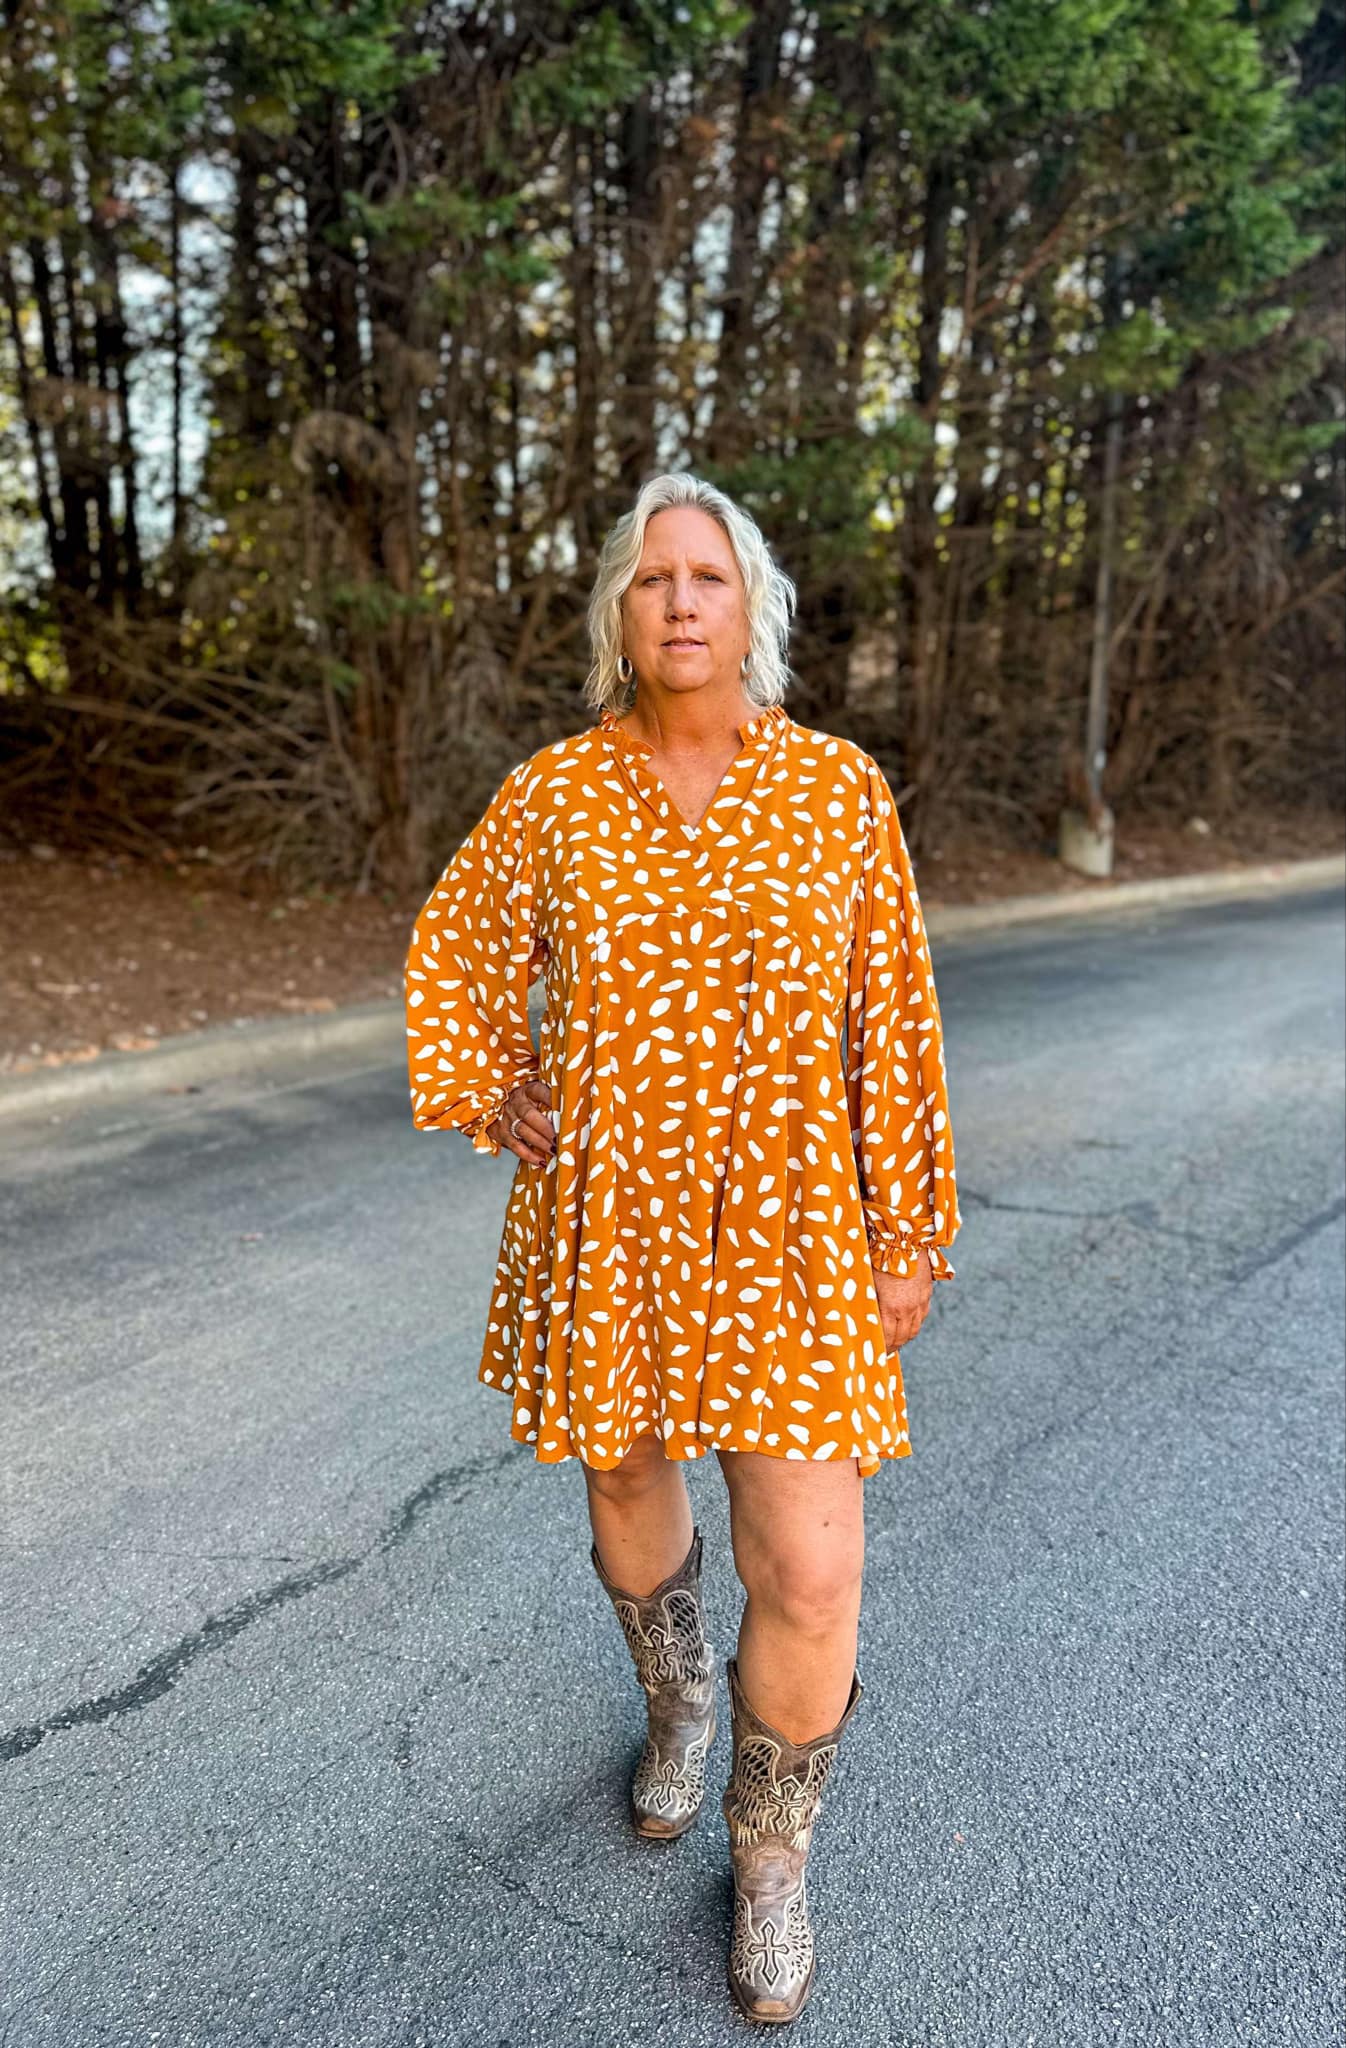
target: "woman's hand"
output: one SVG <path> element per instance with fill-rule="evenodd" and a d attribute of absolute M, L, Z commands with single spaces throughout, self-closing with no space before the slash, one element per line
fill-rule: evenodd
<path fill-rule="evenodd" d="M 890 1352 L 915 1337 L 928 1312 L 934 1285 L 929 1258 L 922 1248 L 915 1257 L 916 1272 L 903 1276 L 875 1270 L 873 1274 L 884 1331 L 886 1350 Z"/>
<path fill-rule="evenodd" d="M 555 1132 L 551 1114 L 551 1089 L 538 1075 L 510 1093 L 500 1114 L 489 1127 L 489 1135 L 504 1149 L 509 1149 L 528 1164 L 544 1163 L 551 1155 L 555 1146 Z"/>

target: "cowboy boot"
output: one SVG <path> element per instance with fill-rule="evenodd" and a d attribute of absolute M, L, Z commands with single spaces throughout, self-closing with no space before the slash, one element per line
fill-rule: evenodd
<path fill-rule="evenodd" d="M 841 1736 L 863 1692 L 857 1669 L 846 1708 L 833 1730 L 796 1745 L 759 1718 L 739 1684 L 736 1657 L 727 1659 L 734 1761 L 721 1805 L 728 1825 L 734 1882 L 733 1929 L 728 1966 L 729 1986 L 739 2009 L 750 2018 L 778 2024 L 793 2019 L 809 1996 L 816 1957 L 805 1891 L 805 1873 L 814 1823 Z"/>
<path fill-rule="evenodd" d="M 647 1699 L 647 1734 L 631 1787 L 634 1824 L 640 1836 L 670 1840 L 682 1834 L 696 1819 L 704 1794 L 706 1757 L 716 1729 L 714 1653 L 706 1637 L 699 1585 L 703 1538 L 697 1529 L 684 1562 L 646 1597 L 627 1593 L 613 1584 L 602 1566 L 596 1544 L 591 1545 L 591 1562 L 611 1598 Z"/>

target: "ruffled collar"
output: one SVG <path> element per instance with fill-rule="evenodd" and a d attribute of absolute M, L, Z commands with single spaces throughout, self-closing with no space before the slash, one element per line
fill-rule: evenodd
<path fill-rule="evenodd" d="M 597 728 L 617 747 L 627 752 L 648 756 L 654 752 L 652 744 L 638 735 L 628 730 L 611 707 L 603 707 Z M 784 727 L 789 717 L 782 705 L 774 704 L 763 708 L 737 726 L 738 737 L 744 746 Z"/>

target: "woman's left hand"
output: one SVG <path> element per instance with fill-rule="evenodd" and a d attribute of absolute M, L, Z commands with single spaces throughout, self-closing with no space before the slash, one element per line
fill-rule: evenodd
<path fill-rule="evenodd" d="M 890 1352 L 914 1338 L 928 1313 L 933 1290 L 933 1277 L 928 1256 L 922 1248 L 917 1254 L 915 1272 L 903 1276 L 875 1270 L 873 1275 L 884 1329 L 886 1350 Z"/>

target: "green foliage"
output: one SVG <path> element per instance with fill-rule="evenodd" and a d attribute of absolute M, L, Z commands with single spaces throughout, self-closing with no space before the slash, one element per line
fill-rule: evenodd
<path fill-rule="evenodd" d="M 333 614 L 361 631 L 380 630 L 398 618 L 436 617 L 441 609 L 440 599 L 431 591 L 401 594 L 385 583 L 371 581 L 358 583 L 330 577 L 323 584 L 317 594 L 319 604 L 324 601 Z"/>
<path fill-rule="evenodd" d="M 1282 575 L 1243 573 L 1250 540 L 1325 584 L 1341 560 L 1340 275 L 1346 208 L 1345 0 L 833 0 L 792 10 L 773 50 L 765 12 L 722 0 L 530 0 L 509 9 L 301 0 L 62 0 L 10 10 L 0 34 L 0 216 L 11 296 L 0 310 L 0 514 L 9 562 L 0 691 L 106 687 L 116 626 L 161 627 L 175 658 L 233 679 L 246 702 L 294 691 L 279 725 L 332 749 L 341 769 L 322 815 L 353 799 L 382 832 L 453 779 L 461 750 L 426 710 L 504 670 L 520 703 L 569 701 L 584 657 L 577 625 L 601 534 L 654 467 L 695 467 L 753 509 L 800 586 L 800 669 L 830 688 L 837 650 L 900 613 L 934 680 L 925 727 L 954 735 L 973 664 L 1004 661 L 1008 703 L 1044 620 L 1082 638 L 1049 646 L 1058 676 L 1079 677 L 1094 595 L 1104 406 L 1120 393 L 1127 430 L 1117 546 L 1125 597 L 1156 647 L 1183 649 Z M 1186 569 L 1148 614 L 1146 579 Z M 1261 619 L 1241 644 L 1272 647 Z"/>
<path fill-rule="evenodd" d="M 325 680 L 340 698 L 351 700 L 364 682 L 362 672 L 347 662 L 333 657 L 324 660 L 321 664 L 321 672 Z"/>
<path fill-rule="evenodd" d="M 568 123 L 586 127 L 603 121 L 612 108 L 625 106 L 649 86 L 680 71 L 695 58 L 738 36 L 751 20 L 751 9 L 717 0 L 687 0 L 673 10 L 654 0 L 634 0 L 634 5 L 592 7 L 589 0 L 559 0 L 555 33 L 549 38 L 548 53 L 522 70 L 511 97 L 510 124 L 513 133 L 524 135 Z"/>
<path fill-rule="evenodd" d="M 390 110 L 399 92 L 417 78 L 433 74 L 438 64 L 434 52 L 412 48 L 406 0 L 343 0 L 342 6 L 313 6 L 310 0 L 269 0 L 264 8 L 249 0 L 172 0 L 171 17 L 182 57 L 229 84 L 233 120 L 274 136 L 290 134 L 313 106 L 347 99 L 369 116 Z"/>

